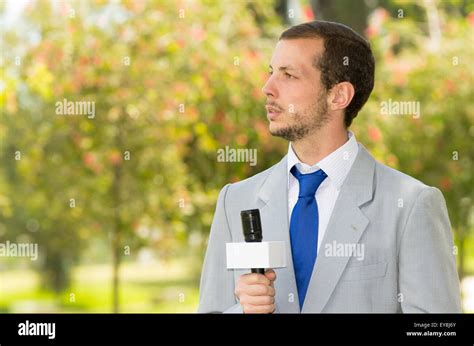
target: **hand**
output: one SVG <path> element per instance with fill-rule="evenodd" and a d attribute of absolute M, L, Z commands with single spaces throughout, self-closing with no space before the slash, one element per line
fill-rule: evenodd
<path fill-rule="evenodd" d="M 238 298 L 243 308 L 243 313 L 273 313 L 275 310 L 275 290 L 273 284 L 276 278 L 276 273 L 271 269 L 267 269 L 264 275 L 262 274 L 253 273 L 241 275 L 239 279 L 235 290 L 235 294 Z"/>

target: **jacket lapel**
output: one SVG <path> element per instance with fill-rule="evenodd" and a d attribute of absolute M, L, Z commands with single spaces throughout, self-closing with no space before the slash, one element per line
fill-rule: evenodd
<path fill-rule="evenodd" d="M 260 210 L 261 215 L 264 241 L 284 241 L 286 245 L 286 257 L 287 267 L 283 268 L 275 269 L 277 276 L 274 286 L 276 291 L 276 306 L 277 312 L 299 313 L 300 311 L 292 259 L 291 246 L 289 234 L 288 205 L 288 187 L 287 164 L 287 157 L 285 156 L 271 171 L 258 192 L 259 203 L 261 203 Z"/>
<path fill-rule="evenodd" d="M 346 256 L 325 256 L 325 244 L 357 244 L 369 223 L 368 219 L 360 210 L 361 205 L 371 200 L 373 196 L 373 184 L 375 165 L 375 161 L 360 143 L 358 155 L 341 189 L 328 224 L 323 241 L 319 249 L 317 258 L 309 285 L 302 312 L 322 312 L 337 284 L 350 258 Z"/>

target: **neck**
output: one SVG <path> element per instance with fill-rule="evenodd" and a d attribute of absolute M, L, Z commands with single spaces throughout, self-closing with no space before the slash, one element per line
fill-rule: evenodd
<path fill-rule="evenodd" d="M 301 139 L 291 143 L 293 150 L 301 162 L 312 166 L 320 161 L 347 142 L 348 138 L 347 129 L 343 128 L 337 129 L 331 129 L 326 127 L 317 130 L 317 131 Z"/>

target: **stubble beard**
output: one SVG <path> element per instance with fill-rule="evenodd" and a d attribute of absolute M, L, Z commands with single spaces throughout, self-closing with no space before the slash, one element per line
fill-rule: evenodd
<path fill-rule="evenodd" d="M 292 142 L 305 138 L 309 134 L 321 129 L 329 120 L 330 116 L 327 112 L 328 107 L 326 101 L 326 92 L 321 91 L 315 103 L 313 104 L 307 109 L 300 112 L 288 113 L 291 120 L 291 123 L 284 127 L 278 128 L 274 130 L 270 129 L 270 133 L 274 136 L 280 137 Z"/>

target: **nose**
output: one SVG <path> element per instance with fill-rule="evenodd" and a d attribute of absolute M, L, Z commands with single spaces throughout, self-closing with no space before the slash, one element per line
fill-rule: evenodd
<path fill-rule="evenodd" d="M 268 97 L 272 96 L 270 97 L 276 98 L 278 97 L 277 93 L 277 89 L 274 82 L 273 77 L 275 76 L 271 75 L 270 75 L 265 84 L 262 88 L 263 93 Z"/>

